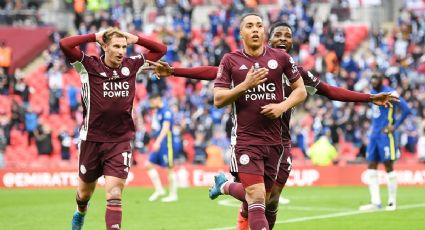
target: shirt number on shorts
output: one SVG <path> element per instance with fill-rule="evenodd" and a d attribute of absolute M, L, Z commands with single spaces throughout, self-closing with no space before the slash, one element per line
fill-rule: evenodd
<path fill-rule="evenodd" d="M 128 172 L 128 168 L 129 168 L 131 163 L 132 153 L 130 152 L 123 152 L 122 155 L 124 159 L 124 165 L 127 166 L 126 169 L 123 169 Z"/>

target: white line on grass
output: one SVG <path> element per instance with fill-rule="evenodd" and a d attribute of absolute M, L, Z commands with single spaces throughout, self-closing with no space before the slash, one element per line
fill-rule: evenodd
<path fill-rule="evenodd" d="M 301 206 L 287 205 L 283 205 L 283 209 L 291 210 L 308 211 L 340 211 L 338 212 L 345 211 L 352 211 L 352 209 L 335 208 L 323 207 L 315 207 Z M 225 199 L 218 201 L 219 206 L 220 205 L 232 207 L 240 207 L 241 203 L 240 201 L 233 199 Z"/>
<path fill-rule="evenodd" d="M 357 211 L 351 211 L 335 213 L 321 215 L 306 217 L 296 218 L 280 221 L 276 221 L 276 224 L 292 223 L 297 222 L 301 222 L 313 220 L 324 219 L 334 218 L 346 216 L 350 216 L 369 213 L 376 212 L 380 211 L 361 211 L 355 210 Z M 425 203 L 417 203 L 419 204 L 414 204 L 398 206 L 397 209 L 398 210 L 412 209 L 415 208 L 425 207 Z M 230 227 L 215 228 L 207 229 L 209 230 L 231 230 L 235 228 L 235 226 Z"/>

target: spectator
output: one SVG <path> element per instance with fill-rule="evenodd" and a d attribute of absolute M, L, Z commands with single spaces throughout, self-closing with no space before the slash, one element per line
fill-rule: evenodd
<path fill-rule="evenodd" d="M 47 72 L 48 78 L 49 89 L 50 91 L 49 102 L 50 114 L 55 114 L 59 113 L 60 108 L 60 104 L 59 101 L 62 95 L 63 79 L 63 74 L 61 70 L 61 66 L 59 62 L 55 62 L 52 68 Z"/>
<path fill-rule="evenodd" d="M 31 141 L 34 137 L 36 130 L 37 132 L 38 122 L 38 114 L 35 112 L 33 110 L 31 106 L 28 106 L 27 111 L 26 111 L 24 116 L 25 118 L 25 130 L 27 131 L 28 135 L 28 146 L 32 145 L 31 144 Z"/>
<path fill-rule="evenodd" d="M 64 160 L 69 160 L 70 158 L 70 147 L 72 142 L 72 138 L 68 132 L 65 126 L 62 126 L 61 129 L 60 134 L 59 132 L 58 138 L 60 142 L 61 150 L 61 159 Z"/>
<path fill-rule="evenodd" d="M 12 49 L 11 47 L 7 45 L 6 41 L 2 40 L 4 41 L 0 41 L 0 68 L 4 68 L 6 73 L 9 74 L 11 73 L 11 69 L 10 69 L 12 62 Z"/>
<path fill-rule="evenodd" d="M 6 149 L 7 143 L 7 139 L 3 129 L 0 129 L 0 169 L 4 167 L 5 166 L 4 155 Z"/>
<path fill-rule="evenodd" d="M 34 135 L 35 137 L 37 150 L 39 155 L 48 155 L 50 156 L 53 151 L 52 138 L 50 127 L 46 125 L 39 125 L 35 131 L 34 130 Z"/>
<path fill-rule="evenodd" d="M 328 133 L 325 135 L 320 136 L 318 140 L 309 148 L 308 153 L 311 160 L 314 165 L 323 166 L 328 166 L 333 164 L 337 157 L 337 152 L 334 146 L 330 143 L 329 138 L 330 133 Z"/>

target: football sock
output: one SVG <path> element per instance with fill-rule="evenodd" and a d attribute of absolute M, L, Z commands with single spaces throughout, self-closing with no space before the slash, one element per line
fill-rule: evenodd
<path fill-rule="evenodd" d="M 381 203 L 380 194 L 379 181 L 378 174 L 378 170 L 374 169 L 368 169 L 367 172 L 369 179 L 369 190 L 371 198 L 371 203 L 376 205 L 380 205 Z"/>
<path fill-rule="evenodd" d="M 147 173 L 151 180 L 154 186 L 156 192 L 157 191 L 161 191 L 165 190 L 163 189 L 159 175 L 156 169 L 152 168 L 153 169 L 149 169 Z"/>
<path fill-rule="evenodd" d="M 177 196 L 177 187 L 178 189 L 177 182 L 176 173 L 173 171 L 172 170 L 169 174 L 169 184 L 170 192 L 170 196 Z"/>
<path fill-rule="evenodd" d="M 397 176 L 395 171 L 390 171 L 392 172 L 387 173 L 388 195 L 388 204 L 392 203 L 395 204 L 396 204 L 396 200 L 397 184 Z"/>
<path fill-rule="evenodd" d="M 265 207 L 264 203 L 253 203 L 248 205 L 248 218 L 249 226 L 251 230 L 269 230 L 269 226 L 267 220 L 265 216 Z"/>
<path fill-rule="evenodd" d="M 120 229 L 121 225 L 122 213 L 121 203 L 121 199 L 108 199 L 107 202 L 105 217 L 106 227 L 107 230 L 113 230 Z"/>
<path fill-rule="evenodd" d="M 228 182 L 224 184 L 222 191 L 223 194 L 231 195 L 233 197 L 243 202 L 246 201 L 245 194 L 245 190 L 243 187 L 242 183 L 232 182 Z"/>
<path fill-rule="evenodd" d="M 77 191 L 76 198 L 77 208 L 80 213 L 85 213 L 87 210 L 89 199 L 87 200 L 82 200 L 79 196 L 78 192 Z"/>
<path fill-rule="evenodd" d="M 240 209 L 240 213 L 242 217 L 247 218 L 248 218 L 248 204 L 245 200 L 244 202 L 242 202 Z"/>
<path fill-rule="evenodd" d="M 277 209 L 271 210 L 266 209 L 265 211 L 265 215 L 269 225 L 269 229 L 273 229 L 274 225 L 275 224 L 278 210 Z"/>

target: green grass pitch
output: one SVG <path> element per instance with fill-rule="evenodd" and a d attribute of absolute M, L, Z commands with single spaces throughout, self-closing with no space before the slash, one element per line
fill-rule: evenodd
<path fill-rule="evenodd" d="M 403 187 L 398 190 L 398 209 L 394 212 L 382 211 L 367 213 L 357 211 L 359 205 L 366 203 L 369 199 L 367 187 L 318 187 L 292 188 L 284 189 L 284 194 L 291 202 L 286 205 L 281 205 L 275 229 L 283 229 L 287 230 L 296 229 L 340 229 L 347 230 L 362 229 L 387 230 L 391 229 L 418 230 L 425 229 L 425 188 L 417 187 Z M 153 190 L 146 188 L 127 188 L 124 192 L 123 219 L 122 229 L 135 230 L 143 229 L 148 230 L 219 230 L 234 229 L 239 203 L 228 196 L 222 196 L 212 202 L 207 195 L 207 188 L 192 188 L 179 190 L 179 201 L 174 203 L 148 202 L 147 199 Z M 47 230 L 70 229 L 70 220 L 75 207 L 75 190 L 71 189 L 0 189 L 0 223 L 1 229 L 21 230 L 29 230 L 40 229 Z M 104 229 L 104 221 L 105 197 L 103 189 L 97 189 L 90 205 L 84 229 L 89 230 Z M 383 202 L 387 198 L 385 186 L 381 190 Z"/>

